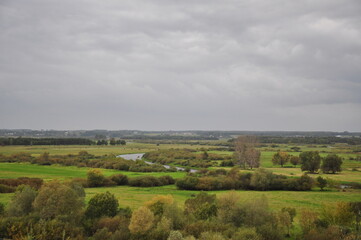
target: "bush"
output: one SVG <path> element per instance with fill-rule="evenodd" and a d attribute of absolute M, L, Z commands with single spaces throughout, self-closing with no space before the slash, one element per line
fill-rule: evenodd
<path fill-rule="evenodd" d="M 39 178 L 35 178 L 21 177 L 22 178 L 12 179 L 0 179 L 0 184 L 6 185 L 10 187 L 14 187 L 14 190 L 17 186 L 24 185 L 28 185 L 33 188 L 35 189 L 39 189 L 42 185 L 43 184 L 43 180 Z"/>
<path fill-rule="evenodd" d="M 117 175 L 113 175 L 109 177 L 110 180 L 116 183 L 116 185 L 127 185 L 128 183 L 128 177 L 126 175 L 120 174 L 115 174 Z"/>
<path fill-rule="evenodd" d="M 7 186 L 9 185 L 0 184 L 0 193 L 11 193 L 15 192 L 16 188 L 15 190 L 15 187 Z"/>
<path fill-rule="evenodd" d="M 129 184 L 130 186 L 143 187 L 151 187 L 167 185 L 174 184 L 175 180 L 172 177 L 168 176 L 163 176 L 158 178 L 153 176 L 139 176 L 141 177 L 130 178 L 129 180 Z"/>

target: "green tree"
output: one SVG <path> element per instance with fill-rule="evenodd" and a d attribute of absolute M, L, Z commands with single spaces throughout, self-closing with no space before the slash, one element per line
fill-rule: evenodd
<path fill-rule="evenodd" d="M 239 228 L 237 232 L 233 235 L 232 240 L 263 240 L 262 236 L 261 235 L 257 233 L 256 228 Z"/>
<path fill-rule="evenodd" d="M 290 216 L 291 220 L 292 223 L 294 219 L 294 218 L 296 215 L 296 210 L 295 208 L 285 207 L 280 210 L 283 212 L 288 212 Z"/>
<path fill-rule="evenodd" d="M 202 154 L 201 158 L 204 160 L 207 160 L 209 156 L 207 152 L 208 151 L 204 151 Z"/>
<path fill-rule="evenodd" d="M 17 189 L 8 206 L 7 210 L 7 214 L 10 216 L 24 216 L 28 214 L 33 210 L 33 206 L 32 205 L 37 195 L 37 191 L 26 185 L 22 185 L 17 188 Z"/>
<path fill-rule="evenodd" d="M 327 186 L 327 180 L 323 178 L 320 176 L 318 176 L 316 180 L 317 180 L 317 184 L 321 189 L 322 192 L 324 188 L 325 187 Z"/>
<path fill-rule="evenodd" d="M 323 159 L 321 168 L 324 173 L 328 173 L 332 172 L 334 174 L 337 172 L 341 172 L 342 158 L 335 154 L 330 154 L 323 158 Z"/>
<path fill-rule="evenodd" d="M 38 163 L 43 164 L 50 164 L 50 156 L 48 152 L 45 152 L 38 157 Z"/>
<path fill-rule="evenodd" d="M 99 193 L 97 194 L 89 200 L 88 206 L 85 213 L 86 217 L 91 218 L 98 218 L 104 216 L 108 216 L 112 217 L 116 215 L 118 210 L 119 205 L 118 201 L 115 197 L 114 195 L 107 191 L 106 193 Z"/>
<path fill-rule="evenodd" d="M 111 138 L 109 142 L 110 145 L 116 145 L 116 140 L 113 138 Z"/>
<path fill-rule="evenodd" d="M 312 173 L 314 173 L 318 171 L 320 167 L 321 159 L 321 158 L 318 152 L 316 151 L 309 151 L 305 152 L 302 152 L 299 157 L 300 157 L 301 165 L 301 170 L 304 171 L 308 171 Z"/>
<path fill-rule="evenodd" d="M 222 234 L 215 232 L 203 232 L 200 237 L 199 240 L 225 240 L 225 239 L 222 235 Z"/>
<path fill-rule="evenodd" d="M 281 165 L 282 168 L 283 166 L 283 165 L 287 163 L 290 159 L 290 155 L 286 152 L 283 152 L 279 151 L 273 155 L 272 161 L 274 165 Z"/>
<path fill-rule="evenodd" d="M 57 181 L 52 181 L 43 185 L 39 191 L 38 195 L 35 199 L 33 204 L 35 211 L 37 211 L 42 218 L 47 219 L 52 219 L 61 216 L 76 220 L 80 214 L 84 205 L 84 198 L 78 195 L 78 192 L 73 189 L 68 185 L 61 183 Z"/>
<path fill-rule="evenodd" d="M 171 231 L 167 239 L 168 240 L 183 240 L 183 236 L 181 232 L 179 231 Z"/>
<path fill-rule="evenodd" d="M 0 216 L 2 216 L 4 214 L 5 210 L 5 205 L 2 203 L 0 203 Z"/>
<path fill-rule="evenodd" d="M 204 192 L 200 192 L 202 193 L 197 194 L 195 198 L 191 198 L 186 200 L 185 203 L 185 210 L 186 214 L 193 214 L 196 218 L 201 220 L 205 220 L 217 215 L 216 196 L 215 194 L 211 195 Z"/>
<path fill-rule="evenodd" d="M 217 205 L 218 209 L 217 216 L 221 222 L 225 224 L 229 223 L 233 223 L 234 219 L 238 218 L 237 213 L 238 213 L 237 208 L 239 208 L 239 204 L 240 196 L 234 191 L 230 191 L 225 194 L 220 196 L 217 200 Z"/>
<path fill-rule="evenodd" d="M 353 214 L 354 214 L 355 218 L 355 225 L 357 237 L 361 236 L 360 235 L 360 231 L 361 213 L 361 201 L 357 202 L 350 202 L 350 209 Z"/>
<path fill-rule="evenodd" d="M 263 191 L 268 189 L 271 184 L 273 179 L 273 175 L 272 172 L 263 168 L 260 168 L 256 170 L 252 176 L 251 179 L 250 185 L 256 189 L 258 190 L 262 190 Z"/>
<path fill-rule="evenodd" d="M 96 169 L 90 169 L 87 173 L 87 180 L 89 187 L 98 187 L 102 186 L 105 181 L 106 178 L 105 177 L 100 170 Z"/>
<path fill-rule="evenodd" d="M 297 166 L 299 164 L 300 160 L 298 156 L 291 156 L 290 159 L 291 164 L 294 164 L 292 165 Z"/>

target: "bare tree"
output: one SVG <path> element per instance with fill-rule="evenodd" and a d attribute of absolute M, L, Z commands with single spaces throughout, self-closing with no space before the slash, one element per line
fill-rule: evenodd
<path fill-rule="evenodd" d="M 258 144 L 257 138 L 254 136 L 240 136 L 234 141 L 235 151 L 235 157 L 236 163 L 245 169 L 248 167 L 252 169 L 253 168 L 259 167 L 260 163 L 260 151 L 255 148 Z"/>

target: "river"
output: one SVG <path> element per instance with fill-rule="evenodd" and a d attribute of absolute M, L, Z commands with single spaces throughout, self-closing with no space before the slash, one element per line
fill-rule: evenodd
<path fill-rule="evenodd" d="M 137 160 L 141 160 L 144 154 L 145 153 L 136 153 L 134 154 L 124 154 L 116 156 L 119 157 L 123 158 L 127 160 L 131 160 L 135 161 Z M 174 167 L 179 171 L 185 171 L 185 168 L 179 167 Z M 190 172 L 193 173 L 197 172 L 199 170 L 194 169 L 190 169 Z M 146 163 L 150 165 L 155 164 L 152 162 L 142 160 Z M 167 165 L 162 165 L 167 169 L 171 168 L 171 166 Z"/>

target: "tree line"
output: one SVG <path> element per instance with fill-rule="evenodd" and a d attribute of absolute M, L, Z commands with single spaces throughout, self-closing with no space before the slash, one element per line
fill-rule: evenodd
<path fill-rule="evenodd" d="M 12 138 L 14 137 L 11 137 L 7 138 L 0 138 L 0 146 L 17 145 L 27 145 L 25 146 L 34 145 L 96 145 L 124 145 L 126 144 L 125 140 L 119 140 L 121 139 L 116 140 L 112 137 L 109 141 L 104 139 L 95 141 L 90 139 L 84 138 L 32 138 L 20 137 Z"/>
<path fill-rule="evenodd" d="M 273 155 L 272 159 L 273 165 L 281 165 L 282 168 L 286 163 L 291 162 L 294 166 L 301 165 L 301 171 L 307 171 L 311 173 L 316 173 L 320 169 L 325 173 L 330 173 L 334 174 L 343 171 L 341 167 L 343 162 L 342 158 L 336 154 L 329 154 L 325 157 L 321 157 L 317 151 L 310 151 L 302 152 L 299 156 L 295 156 L 291 155 L 286 152 L 279 151 Z"/>
<path fill-rule="evenodd" d="M 228 171 L 223 171 L 219 170 L 213 171 L 208 171 L 200 176 L 195 174 L 189 174 L 185 178 L 177 179 L 176 184 L 177 188 L 183 190 L 201 190 L 205 191 L 218 190 L 259 190 L 263 191 L 276 190 L 301 191 L 310 191 L 315 183 L 312 177 L 305 174 L 299 178 L 288 178 L 283 175 L 277 175 L 266 169 L 260 168 L 251 173 L 241 173 L 239 168 L 235 167 Z"/>

